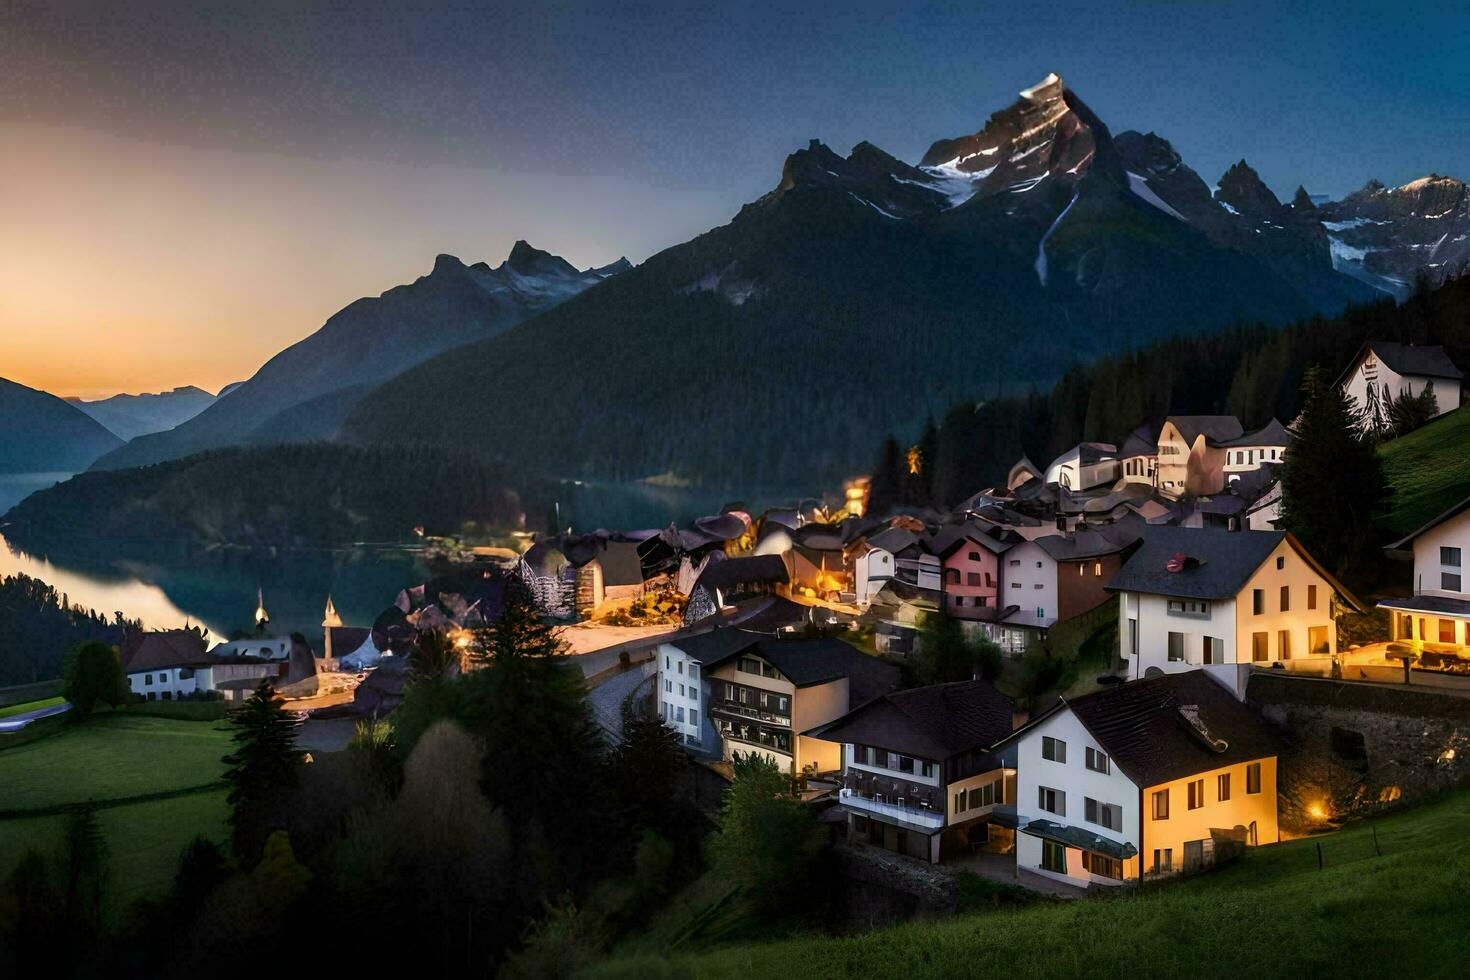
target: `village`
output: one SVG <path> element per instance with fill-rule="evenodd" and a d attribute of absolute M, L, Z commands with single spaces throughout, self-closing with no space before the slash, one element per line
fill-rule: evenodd
<path fill-rule="evenodd" d="M 1282 467 L 1293 441 L 1290 422 L 1247 432 L 1233 416 L 1168 416 L 1158 427 L 1140 426 L 1121 446 L 1085 441 L 1043 465 L 1019 459 L 1003 485 L 979 490 L 951 512 L 871 513 L 867 480 L 851 481 L 835 508 L 814 501 L 753 514 L 737 508 L 664 530 L 525 536 L 523 552 L 498 550 L 402 593 L 372 624 L 345 625 L 327 596 L 320 640 L 272 635 L 264 597 L 257 597 L 256 634 L 212 646 L 197 629 L 136 634 L 120 653 L 130 689 L 141 700 L 245 699 L 268 680 L 302 721 L 303 744 L 318 751 L 340 749 L 355 723 L 390 721 L 412 679 L 412 650 L 430 633 L 458 652 L 456 670 L 471 671 L 470 638 L 496 618 L 508 588 L 524 586 L 581 671 L 597 719 L 613 744 L 630 717 L 655 718 L 677 735 L 691 766 L 727 784 L 740 758 L 763 758 L 790 779 L 791 790 L 846 847 L 1063 895 L 1196 873 L 1251 849 L 1314 833 L 1387 805 L 1423 799 L 1456 782 L 1469 735 L 1454 722 L 1470 697 L 1470 589 L 1461 578 L 1461 556 L 1470 545 L 1470 497 L 1389 547 L 1382 560 L 1412 563 L 1413 593 L 1367 603 L 1343 585 L 1291 533 L 1280 529 Z M 1458 410 L 1461 371 L 1438 349 L 1369 342 L 1334 383 L 1361 405 L 1434 390 L 1440 415 Z M 1400 723 L 1425 720 L 1411 744 L 1396 743 L 1393 766 L 1365 766 Z M 940 644 L 953 661 L 935 667 Z"/>

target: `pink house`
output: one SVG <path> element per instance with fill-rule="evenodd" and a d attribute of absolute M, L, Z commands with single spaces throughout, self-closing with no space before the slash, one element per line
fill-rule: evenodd
<path fill-rule="evenodd" d="M 942 563 L 942 588 L 946 610 L 958 618 L 978 620 L 992 620 L 996 618 L 1001 590 L 1001 555 L 1011 547 L 1011 543 L 1000 539 L 972 524 L 956 528 L 947 529 L 936 536 L 936 549 Z"/>

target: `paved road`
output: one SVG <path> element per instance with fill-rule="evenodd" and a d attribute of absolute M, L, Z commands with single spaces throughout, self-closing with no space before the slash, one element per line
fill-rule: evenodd
<path fill-rule="evenodd" d="M 71 710 L 71 705 L 67 703 L 60 704 L 38 709 L 0 719 L 0 734 L 16 732 L 24 728 L 33 721 L 63 713 Z"/>
<path fill-rule="evenodd" d="M 611 678 L 588 692 L 587 699 L 597 721 L 614 743 L 622 738 L 622 709 L 626 700 L 635 694 L 642 685 L 652 678 L 645 678 L 642 669 L 635 668 Z"/>

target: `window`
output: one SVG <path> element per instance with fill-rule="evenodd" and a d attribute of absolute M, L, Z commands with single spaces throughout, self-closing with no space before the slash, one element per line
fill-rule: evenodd
<path fill-rule="evenodd" d="M 966 584 L 969 586 L 975 586 L 977 587 L 981 585 L 981 577 L 979 572 L 967 572 L 967 577 Z"/>
<path fill-rule="evenodd" d="M 1315 610 L 1317 607 L 1317 586 L 1314 584 L 1309 584 L 1307 588 L 1307 610 Z"/>
<path fill-rule="evenodd" d="M 914 771 L 914 758 L 906 756 L 899 756 L 897 769 L 902 772 L 912 774 Z"/>
<path fill-rule="evenodd" d="M 1461 567 L 1461 549 L 1458 547 L 1452 547 L 1440 546 L 1440 565 L 1457 568 Z"/>
<path fill-rule="evenodd" d="M 1258 843 L 1258 828 L 1257 821 L 1253 820 L 1248 827 L 1248 842 L 1250 846 L 1256 846 Z"/>
<path fill-rule="evenodd" d="M 967 556 L 969 560 L 978 562 L 982 560 L 979 552 L 973 550 L 968 552 Z"/>
<path fill-rule="evenodd" d="M 671 669 L 671 657 L 666 654 L 665 661 L 665 666 L 666 670 Z"/>
<path fill-rule="evenodd" d="M 867 746 L 860 744 L 853 744 L 852 748 L 853 756 L 853 763 L 860 765 L 865 765 L 869 764 L 869 750 Z"/>
<path fill-rule="evenodd" d="M 144 678 L 144 682 L 145 686 L 150 686 L 154 683 L 152 674 L 146 674 Z"/>
<path fill-rule="evenodd" d="M 1020 567 L 1020 559 L 1013 559 L 1009 561 L 1009 567 Z"/>
<path fill-rule="evenodd" d="M 1182 662 L 1185 658 L 1185 634 L 1171 631 L 1168 635 L 1168 646 L 1167 659 L 1172 662 Z"/>
<path fill-rule="evenodd" d="M 1065 792 L 1046 787 L 1038 787 L 1038 805 L 1040 809 L 1058 816 L 1065 816 Z"/>
<path fill-rule="evenodd" d="M 1153 792 L 1152 797 L 1152 814 L 1154 820 L 1164 820 L 1169 818 L 1169 788 Z"/>
<path fill-rule="evenodd" d="M 1086 750 L 1085 764 L 1087 769 L 1105 774 L 1110 771 L 1110 761 L 1108 755 L 1099 750 L 1089 747 Z"/>
<path fill-rule="evenodd" d="M 1113 858 L 1087 851 L 1082 851 L 1082 862 L 1084 869 L 1094 875 L 1120 880 L 1122 879 L 1122 866 L 1121 862 Z"/>
<path fill-rule="evenodd" d="M 697 728 L 699 724 L 698 715 L 698 711 L 691 708 L 688 714 L 690 724 Z"/>
<path fill-rule="evenodd" d="M 1224 664 L 1224 652 L 1223 639 L 1215 637 L 1202 636 L 1202 663 L 1207 665 Z"/>
<path fill-rule="evenodd" d="M 1455 643 L 1455 621 L 1448 619 L 1438 619 L 1438 638 L 1441 643 Z"/>
<path fill-rule="evenodd" d="M 682 660 L 677 666 L 677 670 L 679 674 L 683 674 L 685 665 Z"/>
<path fill-rule="evenodd" d="M 1280 660 L 1289 660 L 1291 657 L 1291 634 L 1289 630 L 1282 630 L 1278 632 L 1278 655 Z"/>
<path fill-rule="evenodd" d="M 1278 556 L 1276 559 L 1276 570 L 1283 570 L 1285 561 L 1284 560 L 1284 556 Z"/>
<path fill-rule="evenodd" d="M 1253 615 L 1260 615 L 1264 614 L 1264 589 L 1254 589 L 1252 595 L 1253 611 Z"/>
<path fill-rule="evenodd" d="M 961 790 L 955 794 L 953 807 L 956 813 L 961 812 L 967 809 L 966 801 L 967 795 L 965 791 Z"/>
<path fill-rule="evenodd" d="M 1231 787 L 1230 778 L 1229 772 L 1217 775 L 1217 802 L 1225 802 L 1229 800 Z"/>
<path fill-rule="evenodd" d="M 162 699 L 165 700 L 172 700 L 172 692 L 166 690 L 161 693 Z"/>
<path fill-rule="evenodd" d="M 1163 849 L 1155 849 L 1153 853 L 1153 872 L 1156 874 L 1166 874 L 1172 872 L 1172 848 L 1167 848 Z"/>
<path fill-rule="evenodd" d="M 676 712 L 676 721 L 682 724 L 685 720 L 685 709 L 681 706 L 676 706 L 675 710 Z"/>
<path fill-rule="evenodd" d="M 1330 654 L 1330 644 L 1328 634 L 1328 628 L 1324 626 L 1317 626 L 1308 628 L 1308 651 L 1310 655 L 1325 655 Z"/>
<path fill-rule="evenodd" d="M 1256 632 L 1252 634 L 1252 660 L 1256 662 L 1263 662 L 1269 660 L 1269 634 L 1265 632 Z"/>
<path fill-rule="evenodd" d="M 1103 566 L 1101 562 L 1095 562 L 1094 567 L 1094 577 L 1101 577 L 1103 573 Z"/>
<path fill-rule="evenodd" d="M 1090 798 L 1085 798 L 1085 819 L 1089 822 L 1117 832 L 1122 829 L 1122 817 L 1121 806 L 1114 804 L 1106 804 Z"/>
<path fill-rule="evenodd" d="M 666 678 L 666 693 L 672 693 L 673 689 L 673 680 Z"/>
<path fill-rule="evenodd" d="M 954 568 L 948 568 L 944 571 L 946 584 L 956 585 L 960 583 L 960 573 L 958 569 Z"/>
<path fill-rule="evenodd" d="M 1204 840 L 1195 840 L 1184 842 L 1184 868 L 1186 872 L 1196 871 L 1202 868 L 1204 863 Z"/>
<path fill-rule="evenodd" d="M 934 764 L 929 761 L 920 761 L 920 769 L 921 775 L 927 778 L 933 776 L 934 772 Z"/>
<path fill-rule="evenodd" d="M 1280 587 L 1279 612 L 1288 612 L 1290 608 L 1290 587 L 1286 585 Z"/>
<path fill-rule="evenodd" d="M 1139 648 L 1139 639 L 1138 622 L 1136 618 L 1131 618 L 1128 620 L 1129 630 L 1129 651 L 1131 655 L 1138 656 Z"/>
<path fill-rule="evenodd" d="M 1066 760 L 1066 742 L 1049 736 L 1042 736 L 1042 759 L 1065 764 Z"/>
<path fill-rule="evenodd" d="M 1461 575 L 1457 573 L 1442 572 L 1441 577 L 1441 590 L 1458 592 L 1461 591 Z"/>
<path fill-rule="evenodd" d="M 1171 599 L 1166 602 L 1166 614 L 1176 616 L 1183 616 L 1195 618 L 1208 618 L 1210 614 L 1208 603 L 1200 600 L 1179 600 Z"/>
<path fill-rule="evenodd" d="M 1261 763 L 1250 763 L 1246 768 L 1246 793 L 1249 795 L 1259 794 L 1261 791 Z"/>
<path fill-rule="evenodd" d="M 1047 840 L 1042 841 L 1042 869 L 1052 872 L 1066 874 L 1066 848 L 1061 844 Z"/>
<path fill-rule="evenodd" d="M 983 793 L 980 787 L 973 787 L 968 790 L 968 808 L 971 809 L 977 808 L 983 805 Z"/>
<path fill-rule="evenodd" d="M 1192 810 L 1200 808 L 1204 805 L 1204 781 L 1202 778 L 1190 781 L 1187 785 L 1187 809 Z"/>

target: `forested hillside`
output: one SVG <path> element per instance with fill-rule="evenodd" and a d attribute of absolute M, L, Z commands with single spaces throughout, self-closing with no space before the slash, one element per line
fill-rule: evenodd
<path fill-rule="evenodd" d="M 22 574 L 0 578 L 0 687 L 29 683 L 59 677 L 65 652 L 78 643 L 95 639 L 110 644 L 121 643 L 125 624 L 117 611 L 111 620 L 104 614 L 71 606 L 66 597 L 46 583 Z"/>
<path fill-rule="evenodd" d="M 470 454 L 399 447 L 367 450 L 325 443 L 209 451 L 170 462 L 127 470 L 88 472 L 26 499 L 6 516 L 8 537 L 28 536 L 216 542 L 244 545 L 326 545 L 368 541 L 408 541 L 420 525 L 432 533 L 455 530 L 467 521 L 491 528 L 543 527 L 550 493 L 541 482 Z"/>
<path fill-rule="evenodd" d="M 1300 381 L 1308 365 L 1321 365 L 1333 378 L 1346 367 L 1359 346 L 1367 339 L 1443 345 L 1458 365 L 1470 365 L 1470 278 L 1461 277 L 1435 289 L 1421 289 L 1401 306 L 1388 299 L 1355 307 L 1335 318 L 1313 317 L 1281 330 L 1259 325 L 1233 329 L 1220 334 L 1180 337 L 1071 368 L 1049 392 L 957 404 L 937 421 L 924 490 L 936 505 L 948 506 L 985 487 L 1003 482 L 1010 466 L 1024 455 L 1042 466 L 1082 439 L 1121 443 L 1132 429 L 1145 422 L 1155 428 L 1166 414 L 1235 414 L 1249 431 L 1274 417 L 1288 423 L 1297 413 Z M 876 482 L 903 483 L 904 477 L 883 471 L 894 466 L 875 442 Z"/>

